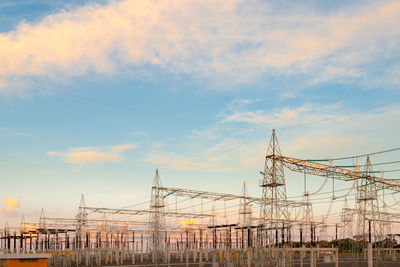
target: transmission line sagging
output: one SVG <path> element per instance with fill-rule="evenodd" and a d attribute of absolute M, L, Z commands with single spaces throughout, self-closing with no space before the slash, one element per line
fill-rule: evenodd
<path fill-rule="evenodd" d="M 197 264 L 204 266 L 215 266 L 220 263 L 229 266 L 258 266 L 262 264 L 269 266 L 298 266 L 304 263 L 314 267 L 323 262 L 351 262 L 363 264 L 368 262 L 383 266 L 387 263 L 396 262 L 398 225 L 400 221 L 399 202 L 395 195 L 400 191 L 400 182 L 395 179 L 388 179 L 373 169 L 372 156 L 378 152 L 366 155 L 364 163 L 343 167 L 339 167 L 325 161 L 311 161 L 287 156 L 281 151 L 276 133 L 273 131 L 267 149 L 258 189 L 248 187 L 244 182 L 241 189 L 228 193 L 167 186 L 163 185 L 160 172 L 156 169 L 148 200 L 118 208 L 90 206 L 82 195 L 76 218 L 51 217 L 42 210 L 39 220 L 30 221 L 23 217 L 19 226 L 11 228 L 7 223 L 0 231 L 0 249 L 6 253 L 30 253 L 48 251 L 53 253 L 48 265 L 55 266 L 121 265 L 174 266 Z M 289 195 L 293 186 L 298 187 L 297 194 Z M 289 172 L 294 176 L 290 179 L 286 176 Z M 149 205 L 143 209 L 134 207 Z M 249 194 L 258 190 L 258 195 Z M 387 164 L 399 161 L 392 160 Z M 318 183 L 312 181 L 318 178 Z"/>

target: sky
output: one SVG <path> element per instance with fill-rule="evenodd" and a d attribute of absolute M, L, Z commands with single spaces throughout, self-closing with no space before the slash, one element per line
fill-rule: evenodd
<path fill-rule="evenodd" d="M 163 185 L 168 186 L 239 194 L 243 180 L 247 182 L 250 195 L 260 196 L 261 190 L 258 185 L 271 130 L 276 129 L 283 154 L 304 159 L 350 156 L 399 147 L 400 113 L 400 3 L 396 1 L 262 1 L 255 0 L 209 1 L 126 0 L 116 1 L 2 0 L 0 4 L 0 172 L 1 224 L 18 225 L 23 214 L 27 220 L 38 220 L 42 208 L 53 216 L 72 217 L 76 214 L 80 198 L 84 193 L 87 206 L 104 207 L 121 207 L 149 200 L 154 173 L 158 167 Z M 287 196 L 302 195 L 303 175 L 287 172 Z M 374 162 L 399 160 L 400 154 L 392 153 L 370 158 Z M 324 179 L 315 176 L 309 184 L 309 191 L 317 190 Z M 378 170 L 400 169 L 399 165 L 383 165 Z M 396 179 L 400 172 L 388 172 L 385 176 Z"/>

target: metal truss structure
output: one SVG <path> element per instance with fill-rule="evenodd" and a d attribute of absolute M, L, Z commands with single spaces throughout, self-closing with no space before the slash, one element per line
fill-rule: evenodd
<path fill-rule="evenodd" d="M 273 130 L 271 139 L 267 151 L 265 159 L 264 171 L 260 172 L 263 177 L 259 184 L 262 189 L 262 201 L 260 215 L 261 223 L 269 226 L 271 230 L 268 234 L 268 245 L 271 246 L 274 244 L 279 245 L 281 239 L 282 246 L 285 246 L 291 238 L 291 230 L 290 219 L 287 201 L 286 188 L 286 184 L 284 174 L 284 165 L 276 159 L 281 155 L 281 153 L 275 130 Z"/>

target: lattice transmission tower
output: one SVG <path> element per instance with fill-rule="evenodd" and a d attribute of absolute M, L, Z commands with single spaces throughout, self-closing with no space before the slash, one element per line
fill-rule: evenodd
<path fill-rule="evenodd" d="M 151 194 L 150 215 L 150 229 L 152 240 L 152 249 L 153 253 L 154 261 L 157 264 L 161 263 L 164 257 L 166 247 L 165 240 L 165 209 L 164 196 L 163 192 L 160 188 L 162 187 L 158 171 L 156 168 L 156 173 L 154 178 L 153 183 Z"/>
<path fill-rule="evenodd" d="M 41 210 L 41 214 L 39 220 L 39 228 L 42 229 L 46 229 L 46 219 L 43 207 Z"/>
<path fill-rule="evenodd" d="M 309 198 L 309 196 L 308 192 L 306 192 L 303 197 L 303 203 L 301 207 L 301 213 L 302 217 L 300 226 L 301 230 L 301 238 L 303 242 L 312 241 L 311 238 L 311 229 L 313 226 L 313 213 L 312 204 Z"/>
<path fill-rule="evenodd" d="M 85 202 L 84 195 L 82 194 L 79 207 L 78 209 L 78 213 L 76 217 L 77 219 L 76 231 L 77 243 L 78 247 L 81 248 L 85 247 L 86 230 L 87 224 L 87 215 L 86 206 Z"/>
<path fill-rule="evenodd" d="M 240 199 L 239 212 L 239 224 L 241 227 L 250 226 L 251 224 L 251 204 L 249 203 L 247 187 L 245 182 L 243 183 L 242 194 L 240 194 L 244 197 Z"/>
<path fill-rule="evenodd" d="M 311 238 L 311 229 L 313 226 L 313 213 L 312 204 L 310 200 L 310 195 L 307 189 L 307 180 L 306 173 L 304 173 L 304 184 L 303 197 L 302 204 L 300 207 L 301 216 L 300 231 L 300 240 L 303 242 L 307 242 L 307 240 L 312 241 Z"/>
<path fill-rule="evenodd" d="M 275 244 L 284 246 L 287 242 L 284 241 L 290 239 L 290 229 L 289 214 L 287 202 L 286 186 L 284 174 L 284 167 L 282 163 L 277 160 L 281 155 L 279 144 L 276 135 L 275 130 L 273 130 L 271 140 L 270 140 L 265 159 L 264 171 L 262 172 L 263 178 L 259 184 L 262 188 L 262 193 L 261 214 L 260 213 L 261 222 L 260 223 L 265 225 L 269 229 L 268 240 L 269 245 Z"/>
<path fill-rule="evenodd" d="M 349 210 L 347 198 L 345 198 L 344 207 L 342 210 L 341 215 L 341 239 L 352 238 L 353 238 L 353 211 Z"/>
<path fill-rule="evenodd" d="M 381 230 L 380 214 L 379 207 L 378 190 L 379 185 L 375 182 L 370 179 L 361 177 L 357 180 L 356 207 L 357 212 L 358 210 L 357 230 L 357 234 L 365 244 L 368 240 L 369 241 L 373 242 L 381 240 L 382 236 Z M 369 156 L 367 156 L 365 167 L 363 173 L 368 176 L 369 175 L 373 175 L 374 171 L 373 171 Z"/>

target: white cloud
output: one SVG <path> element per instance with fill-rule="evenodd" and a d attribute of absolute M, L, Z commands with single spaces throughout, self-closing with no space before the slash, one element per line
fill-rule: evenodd
<path fill-rule="evenodd" d="M 263 99 L 246 99 L 238 97 L 237 97 L 232 101 L 230 102 L 226 109 L 231 110 L 235 110 L 239 108 L 242 108 L 250 104 L 261 101 Z"/>
<path fill-rule="evenodd" d="M 68 10 L 48 16 L 38 23 L 32 24 L 21 22 L 15 31 L 0 34 L 0 75 L 7 75 L 83 75 L 93 71 L 112 75 L 121 69 L 153 65 L 175 72 L 194 73 L 209 77 L 222 77 L 229 76 L 229 80 L 247 82 L 263 74 L 313 73 L 316 77 L 314 81 L 324 81 L 339 76 L 349 77 L 360 75 L 359 66 L 399 53 L 400 3 L 396 1 L 390 2 L 362 3 L 363 6 L 353 6 L 331 13 L 317 14 L 305 6 L 289 9 L 280 9 L 273 7 L 262 1 L 208 1 L 192 0 L 188 1 L 148 0 L 126 1 L 112 1 L 105 5 L 92 4 L 72 10 Z"/>
<path fill-rule="evenodd" d="M 150 162 L 163 165 L 170 169 L 179 170 L 205 172 L 212 172 L 216 173 L 221 172 L 228 172 L 248 170 L 250 168 L 255 168 L 257 162 L 260 157 L 262 162 L 262 144 L 249 142 L 245 143 L 239 140 L 230 139 L 216 144 L 210 147 L 201 150 L 194 154 L 191 153 L 183 155 L 173 152 L 163 152 L 151 153 L 146 160 Z M 261 156 L 255 160 L 255 155 Z"/>
<path fill-rule="evenodd" d="M 262 110 L 260 110 L 227 109 L 231 112 L 223 115 L 222 122 L 244 122 L 266 127 L 264 128 L 283 128 L 295 125 L 306 124 L 316 122 L 316 121 L 321 122 L 332 118 L 336 114 L 333 112 L 338 111 L 340 105 L 332 105 L 324 106 L 307 103 L 297 107 L 285 107 L 275 111 L 269 112 Z"/>
<path fill-rule="evenodd" d="M 125 145 L 110 146 L 105 148 L 103 147 L 98 148 L 94 147 L 90 147 L 72 148 L 67 152 L 63 153 L 50 151 L 46 153 L 52 156 L 60 157 L 66 162 L 77 164 L 83 164 L 97 162 L 118 162 L 122 160 L 121 153 L 127 150 L 136 148 L 136 145 L 130 144 L 123 144 Z"/>
<path fill-rule="evenodd" d="M 170 151 L 168 145 L 158 149 L 156 153 L 149 153 L 147 160 L 175 170 L 180 170 L 210 172 L 255 171 L 263 169 L 263 162 L 270 136 L 272 127 L 277 127 L 277 132 L 283 154 L 290 156 L 307 159 L 312 158 L 329 158 L 367 153 L 389 148 L 398 143 L 398 132 L 400 132 L 400 126 L 397 122 L 400 115 L 399 105 L 386 106 L 382 108 L 361 112 L 345 109 L 339 105 L 324 106 L 310 103 L 295 107 L 285 107 L 278 110 L 269 111 L 263 110 L 247 110 L 242 108 L 235 112 L 228 106 L 227 110 L 236 114 L 223 116 L 219 124 L 201 131 L 195 131 L 182 142 L 181 146 L 174 145 Z M 238 122 L 247 122 L 247 127 L 236 127 Z M 384 128 L 386 133 L 381 133 Z"/>
<path fill-rule="evenodd" d="M 0 127 L 0 133 L 2 132 L 8 134 L 8 135 L 19 136 L 25 137 L 30 136 L 32 136 L 32 134 L 23 132 L 16 130 L 8 128 Z"/>

